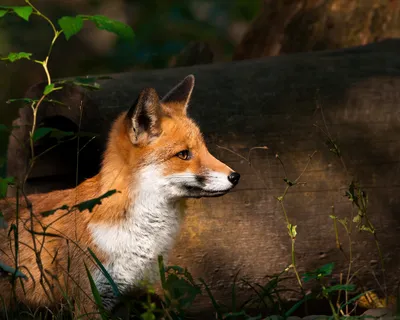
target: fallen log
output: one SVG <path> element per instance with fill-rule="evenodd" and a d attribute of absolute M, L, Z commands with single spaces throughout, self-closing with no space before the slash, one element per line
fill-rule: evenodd
<path fill-rule="evenodd" d="M 160 70 L 152 70 L 111 75 L 112 79 L 100 81 L 102 90 L 92 92 L 69 86 L 54 95 L 67 106 L 44 104 L 38 116 L 38 122 L 64 130 L 93 132 L 99 135 L 80 152 L 78 181 L 90 176 L 97 172 L 108 129 L 116 115 L 129 107 L 143 87 L 155 87 L 161 96 L 186 75 L 195 74 L 196 82 L 189 113 L 199 123 L 212 153 L 243 175 L 235 191 L 221 198 L 189 201 L 188 211 L 181 235 L 173 251 L 170 262 L 188 268 L 195 277 L 204 277 L 217 299 L 230 303 L 231 282 L 238 271 L 252 283 L 264 283 L 267 275 L 283 271 L 291 262 L 291 241 L 278 197 L 282 195 L 287 185 L 283 179 L 293 181 L 302 173 L 297 185 L 291 187 L 283 201 L 291 224 L 297 225 L 296 256 L 300 275 L 330 262 L 336 262 L 334 273 L 337 280 L 340 272 L 347 272 L 348 263 L 337 246 L 331 213 L 350 220 L 358 213 L 344 194 L 354 176 L 368 195 L 368 215 L 373 222 L 385 262 L 386 278 L 384 283 L 373 235 L 366 231 L 357 232 L 354 224 L 352 236 L 353 267 L 365 287 L 372 288 L 387 285 L 389 293 L 397 287 L 400 266 L 399 216 L 400 198 L 400 110 L 400 40 L 389 40 L 371 45 L 329 52 L 307 53 L 236 62 Z M 27 183 L 29 193 L 73 186 L 76 182 L 76 141 L 55 149 L 40 160 Z M 20 109 L 20 116 L 13 124 L 21 127 L 13 129 L 8 152 L 8 174 L 21 178 L 29 159 L 28 154 L 16 141 L 26 141 L 31 117 L 29 108 Z M 347 255 L 349 242 L 345 231 L 339 229 L 339 242 Z M 208 298 L 198 300 L 197 311 L 211 306 Z M 29 96 L 36 96 L 43 86 L 39 85 L 30 90 Z M 39 149 L 47 149 L 49 140 L 43 139 Z M 241 298 L 250 291 L 241 285 Z M 343 163 L 333 152 L 342 154 Z M 267 146 L 268 150 L 250 148 Z M 288 285 L 296 286 L 295 279 Z M 327 147 L 328 134 L 331 140 Z"/>

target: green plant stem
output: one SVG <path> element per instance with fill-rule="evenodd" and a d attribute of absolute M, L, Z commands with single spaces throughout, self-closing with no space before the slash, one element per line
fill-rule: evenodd
<path fill-rule="evenodd" d="M 301 289 L 303 289 L 302 283 L 296 266 L 295 251 L 295 237 L 291 236 L 291 265 L 294 271 L 297 280 Z M 290 230 L 291 225 L 283 202 L 286 195 L 290 187 L 288 184 L 283 194 L 278 200 L 281 206 L 284 215 L 288 230 Z"/>
<path fill-rule="evenodd" d="M 314 151 L 310 156 L 309 154 L 309 159 L 306 165 L 300 175 L 296 178 L 294 182 L 297 183 L 302 176 L 306 171 L 311 162 L 311 161 L 313 157 L 317 152 L 318 151 Z"/>
<path fill-rule="evenodd" d="M 41 17 L 47 21 L 49 23 L 53 30 L 54 34 L 58 33 L 54 25 L 50 19 L 46 16 L 41 13 L 35 6 L 31 4 L 30 0 L 25 0 L 25 3 L 29 5 L 34 11 L 33 13 Z"/>
<path fill-rule="evenodd" d="M 339 315 L 338 315 L 332 302 L 328 297 L 327 299 L 328 301 L 333 314 L 334 318 L 335 319 L 339 320 Z"/>
<path fill-rule="evenodd" d="M 47 21 L 51 27 L 53 31 L 54 35 L 49 47 L 47 55 L 44 61 L 40 61 L 36 60 L 33 61 L 40 64 L 43 66 L 47 79 L 48 85 L 52 84 L 51 83 L 51 78 L 50 73 L 48 69 L 48 62 L 54 45 L 58 37 L 62 34 L 63 30 L 57 30 L 55 26 L 51 20 L 45 15 L 40 12 L 30 1 L 31 0 L 25 0 L 26 3 L 33 9 L 33 13 Z"/>
<path fill-rule="evenodd" d="M 33 102 L 31 105 L 33 116 L 32 126 L 29 133 L 30 137 L 30 144 L 31 158 L 28 169 L 24 177 L 22 185 L 22 193 L 25 199 L 28 208 L 30 212 L 30 223 L 31 233 L 36 260 L 37 265 L 40 272 L 40 283 L 45 293 L 51 302 L 51 294 L 46 290 L 45 282 L 49 288 L 51 288 L 50 283 L 45 274 L 41 260 L 41 252 L 43 248 L 44 238 L 41 247 L 38 251 L 34 229 L 34 214 L 33 210 L 32 205 L 27 196 L 26 197 L 25 186 L 28 178 L 34 166 L 36 158 L 35 156 L 33 135 L 36 129 L 37 123 L 37 114 L 40 106 L 46 96 L 44 93 L 37 103 Z M 48 85 L 52 84 L 51 83 L 51 78 L 50 73 L 48 69 L 48 63 L 54 44 L 58 37 L 62 32 L 57 30 L 52 22 L 48 17 L 44 15 L 34 6 L 33 6 L 29 0 L 24 1 L 33 9 L 35 14 L 41 17 L 47 21 L 50 25 L 54 33 L 54 36 L 52 40 L 49 48 L 48 53 L 44 61 L 34 61 L 42 65 L 47 78 Z"/>
<path fill-rule="evenodd" d="M 381 268 L 383 281 L 383 289 L 385 297 L 386 303 L 388 303 L 388 299 L 386 279 L 386 274 L 384 261 L 382 251 L 376 234 L 375 229 L 372 223 L 369 219 L 367 213 L 367 204 L 364 200 L 362 194 L 360 198 L 361 200 L 361 205 L 356 203 L 356 206 L 361 210 L 366 222 L 369 229 L 371 230 L 374 237 L 374 241 L 378 251 Z M 326 131 L 322 129 L 322 128 L 315 124 L 314 126 L 320 130 L 328 139 L 331 144 L 335 146 L 337 152 L 334 152 L 338 157 L 342 165 L 345 172 L 346 176 L 350 176 L 347 167 L 339 149 L 337 147 L 333 140 L 328 128 L 322 108 L 316 100 L 317 105 L 317 109 L 319 109 L 322 117 L 323 123 L 326 129 Z M 349 270 L 350 270 L 352 259 L 350 256 L 350 261 Z M 363 192 L 360 189 L 359 193 Z M 350 250 L 351 248 L 351 241 L 350 243 Z M 346 308 L 346 312 L 349 310 Z M 346 231 L 348 232 L 347 226 Z M 349 280 L 349 273 L 348 278 Z M 347 301 L 347 295 L 346 298 Z"/>
<path fill-rule="evenodd" d="M 335 239 L 337 250 L 338 248 L 341 252 L 343 250 L 339 239 L 338 229 L 337 224 L 337 220 L 336 216 L 333 215 L 334 218 L 333 219 L 334 225 Z M 333 212 L 333 208 L 332 206 L 332 210 Z"/>
<path fill-rule="evenodd" d="M 329 293 L 326 292 L 326 287 L 321 283 L 322 290 L 322 294 L 323 296 L 328 302 L 330 306 L 334 319 L 339 320 L 339 316 L 335 309 L 335 307 L 332 302 L 329 296 Z"/>
<path fill-rule="evenodd" d="M 290 223 L 287 213 L 283 204 L 283 201 L 290 187 L 289 184 L 285 189 L 283 195 L 281 196 L 279 201 L 281 204 L 282 209 L 284 214 L 285 220 L 285 221 L 288 227 L 290 224 Z"/>
<path fill-rule="evenodd" d="M 292 240 L 291 243 L 292 243 L 291 250 L 292 263 L 293 269 L 295 273 L 297 280 L 301 289 L 303 289 L 303 288 L 302 284 L 301 279 L 297 270 L 295 256 L 295 240 L 294 238 L 290 239 Z"/>
<path fill-rule="evenodd" d="M 42 64 L 47 77 L 48 85 L 52 84 L 51 83 L 51 77 L 48 68 L 48 62 L 54 45 L 57 39 L 62 32 L 63 31 L 58 31 L 56 30 L 50 46 L 46 57 Z"/>
<path fill-rule="evenodd" d="M 292 263 L 291 266 L 293 269 L 300 287 L 303 291 L 303 287 L 301 279 L 298 272 L 296 264 L 295 249 L 295 235 L 294 235 L 292 230 L 292 226 L 288 217 L 284 204 L 284 200 L 287 193 L 292 185 L 291 184 L 287 184 L 287 185 L 282 196 L 278 197 L 278 201 L 280 202 L 281 206 L 289 233 L 291 240 L 291 259 Z M 310 156 L 309 154 L 309 159 L 306 165 L 303 170 L 298 177 L 294 180 L 294 184 L 293 185 L 297 183 L 307 169 L 312 159 L 316 152 L 315 150 Z M 287 177 L 284 165 L 278 154 L 277 153 L 276 157 L 280 162 L 282 166 L 285 173 L 285 179 L 287 179 Z"/>

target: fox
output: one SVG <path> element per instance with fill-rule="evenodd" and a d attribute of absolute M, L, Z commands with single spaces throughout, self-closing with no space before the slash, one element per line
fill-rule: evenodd
<path fill-rule="evenodd" d="M 144 280 L 155 283 L 159 280 L 157 259 L 160 254 L 166 259 L 175 242 L 183 220 L 186 201 L 190 198 L 215 197 L 224 196 L 239 183 L 240 174 L 210 154 L 199 127 L 187 113 L 195 81 L 194 75 L 188 75 L 161 99 L 154 88 L 144 88 L 128 111 L 122 112 L 113 123 L 110 130 L 99 173 L 71 189 L 53 191 L 48 193 L 2 199 L 0 203 L 0 209 L 8 226 L 15 227 L 0 230 L 0 262 L 3 270 L 0 279 L 0 296 L 7 306 L 15 300 L 30 307 L 50 307 L 65 300 L 65 296 L 72 297 L 75 304 L 86 310 L 94 310 L 91 292 L 94 283 L 99 292 L 103 307 L 111 312 L 118 303 L 114 287 L 107 276 L 111 277 L 122 297 L 142 286 Z M 101 197 L 101 203 L 91 208 L 77 210 L 81 204 Z M 88 253 L 88 247 L 101 264 L 96 263 Z M 7 273 L 3 266 L 18 268 Z M 19 278 L 11 284 L 10 277 Z M 113 189 L 113 194 L 104 196 Z M 92 276 L 92 283 L 86 273 Z"/>

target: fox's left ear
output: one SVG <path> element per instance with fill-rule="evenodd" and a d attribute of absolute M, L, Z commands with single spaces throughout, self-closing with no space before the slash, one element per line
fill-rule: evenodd
<path fill-rule="evenodd" d="M 194 87 L 195 79 L 193 75 L 189 75 L 181 82 L 166 94 L 161 101 L 162 103 L 166 105 L 168 111 L 173 113 L 177 113 L 181 114 L 186 115 L 187 107 Z"/>
<path fill-rule="evenodd" d="M 148 144 L 152 139 L 157 137 L 161 133 L 160 122 L 162 115 L 162 111 L 157 92 L 152 88 L 144 88 L 133 105 L 126 114 L 125 121 L 129 136 L 134 145 L 141 144 Z"/>

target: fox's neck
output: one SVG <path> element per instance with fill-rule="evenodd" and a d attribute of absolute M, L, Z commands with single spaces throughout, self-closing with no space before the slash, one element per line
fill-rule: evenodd
<path fill-rule="evenodd" d="M 95 243 L 112 259 L 131 254 L 138 256 L 147 257 L 150 259 L 156 259 L 159 254 L 165 255 L 171 248 L 179 229 L 182 213 L 182 207 L 180 201 L 176 200 L 172 201 L 165 192 L 162 185 L 158 185 L 157 174 L 152 168 L 138 172 L 137 177 L 124 184 L 118 183 L 115 188 L 121 192 L 111 196 L 110 200 L 108 201 L 109 205 L 103 209 L 108 209 L 108 220 L 107 217 L 107 212 L 103 212 L 101 220 L 94 220 L 90 223 L 90 227 Z M 120 212 L 112 212 L 117 209 Z M 124 173 L 120 175 L 124 178 Z"/>
<path fill-rule="evenodd" d="M 130 231 L 135 234 L 135 241 L 141 246 L 140 250 L 145 256 L 156 258 L 159 254 L 166 255 L 171 248 L 178 232 L 181 220 L 180 203 L 176 201 L 168 201 L 158 193 L 153 191 L 140 191 L 128 209 L 127 216 L 127 225 L 131 226 Z M 135 249 L 139 249 L 137 245 Z"/>

